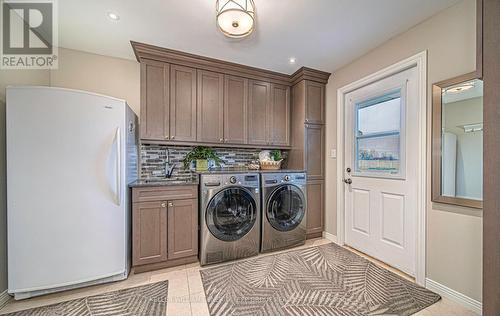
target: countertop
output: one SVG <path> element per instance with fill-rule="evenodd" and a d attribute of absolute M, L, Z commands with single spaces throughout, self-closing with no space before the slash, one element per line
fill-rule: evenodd
<path fill-rule="evenodd" d="M 194 176 L 191 178 L 169 178 L 171 179 L 163 178 L 141 179 L 139 179 L 129 184 L 129 187 L 133 188 L 136 187 L 143 187 L 166 186 L 171 186 L 194 185 L 199 185 L 199 176 Z"/>
<path fill-rule="evenodd" d="M 256 170 L 245 168 L 217 168 L 219 169 L 215 169 L 204 171 L 194 171 L 198 174 L 221 174 L 242 173 L 303 173 L 307 172 L 304 170 L 294 169 L 290 169 L 268 170 Z"/>
<path fill-rule="evenodd" d="M 191 185 L 199 185 L 199 175 L 208 174 L 223 174 L 246 173 L 305 173 L 305 170 L 295 169 L 264 170 L 254 170 L 246 168 L 221 168 L 217 169 L 203 171 L 197 171 L 193 172 L 193 176 L 191 178 L 187 177 L 167 178 L 159 178 L 139 179 L 129 184 L 129 187 L 133 188 L 136 187 L 145 187 L 168 186 Z"/>

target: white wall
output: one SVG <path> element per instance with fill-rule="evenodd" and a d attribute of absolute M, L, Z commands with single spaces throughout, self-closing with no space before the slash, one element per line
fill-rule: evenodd
<path fill-rule="evenodd" d="M 329 157 L 330 149 L 336 149 L 340 155 L 343 150 L 336 145 L 337 112 L 337 90 L 344 86 L 424 50 L 428 50 L 428 98 L 427 102 L 428 114 L 427 180 L 428 185 L 427 192 L 427 277 L 477 300 L 481 301 L 482 255 L 482 211 L 451 206 L 434 204 L 430 202 L 431 156 L 431 87 L 432 83 L 470 72 L 475 69 L 475 0 L 465 0 L 434 16 L 404 33 L 399 35 L 348 65 L 334 72 L 327 86 L 326 157 L 326 199 L 325 230 L 329 233 L 336 235 L 336 188 L 336 182 L 338 177 L 336 169 L 336 160 Z"/>
<path fill-rule="evenodd" d="M 52 86 L 84 90 L 120 98 L 126 100 L 135 113 L 139 114 L 140 98 L 140 66 L 138 62 L 131 60 L 116 58 L 93 54 L 67 49 L 59 49 L 59 69 L 50 71 L 50 85 Z"/>

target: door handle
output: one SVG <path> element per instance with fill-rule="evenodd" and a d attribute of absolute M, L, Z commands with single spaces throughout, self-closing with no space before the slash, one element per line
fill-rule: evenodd
<path fill-rule="evenodd" d="M 352 184 L 352 179 L 349 178 L 347 179 L 342 180 L 347 184 Z"/>
<path fill-rule="evenodd" d="M 116 130 L 115 138 L 116 144 L 116 152 L 117 150 L 116 158 L 116 177 L 117 195 L 116 200 L 117 198 L 117 203 L 120 207 L 121 203 L 122 196 L 122 192 L 121 165 L 121 139 L 120 128 L 119 126 Z"/>

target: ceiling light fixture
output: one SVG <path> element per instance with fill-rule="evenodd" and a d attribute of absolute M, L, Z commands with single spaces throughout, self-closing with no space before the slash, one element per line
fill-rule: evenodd
<path fill-rule="evenodd" d="M 454 94 L 463 92 L 473 88 L 475 86 L 473 82 L 468 82 L 466 83 L 451 87 L 445 90 L 445 94 L 446 93 Z"/>
<path fill-rule="evenodd" d="M 216 21 L 219 28 L 224 35 L 233 38 L 242 38 L 247 36 L 252 33 L 255 27 L 255 6 L 253 0 L 216 0 Z"/>
<path fill-rule="evenodd" d="M 294 57 L 290 57 L 289 59 L 289 63 L 293 65 L 294 64 L 296 63 L 296 58 Z"/>
<path fill-rule="evenodd" d="M 113 12 L 108 12 L 107 14 L 108 18 L 109 18 L 114 21 L 118 21 L 120 19 L 119 15 Z"/>

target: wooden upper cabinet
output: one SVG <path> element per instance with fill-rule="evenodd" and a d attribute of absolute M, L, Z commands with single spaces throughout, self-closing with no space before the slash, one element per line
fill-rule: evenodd
<path fill-rule="evenodd" d="M 255 145 L 269 145 L 269 121 L 270 87 L 270 83 L 266 82 L 250 80 L 249 85 L 248 114 L 247 120 L 248 124 L 248 143 Z"/>
<path fill-rule="evenodd" d="M 177 141 L 196 141 L 196 107 L 196 96 L 197 92 L 196 88 L 197 82 L 196 69 L 177 65 L 171 65 L 170 70 L 170 140 Z"/>
<path fill-rule="evenodd" d="M 248 144 L 247 123 L 248 86 L 248 79 L 226 75 L 224 81 L 224 142 L 232 144 Z"/>
<path fill-rule="evenodd" d="M 198 80 L 197 89 L 197 141 L 210 143 L 223 142 L 224 138 L 223 130 L 223 123 L 224 117 L 223 113 L 224 109 L 224 97 L 223 93 L 224 89 L 224 75 L 217 73 L 199 70 L 197 73 Z"/>
<path fill-rule="evenodd" d="M 141 97 L 140 138 L 143 143 L 158 142 L 173 144 L 177 142 L 187 145 L 203 144 L 216 146 L 221 144 L 260 148 L 267 147 L 289 147 L 291 143 L 291 86 L 270 80 L 257 80 L 180 65 L 146 59 L 141 62 Z"/>
<path fill-rule="evenodd" d="M 315 124 L 324 124 L 325 110 L 325 85 L 320 83 L 309 81 L 305 81 L 305 94 L 306 92 L 305 101 L 305 109 L 306 113 L 305 122 Z"/>
<path fill-rule="evenodd" d="M 286 86 L 274 84 L 271 84 L 271 97 L 270 110 L 269 141 L 271 145 L 282 145 L 286 146 L 290 145 L 290 88 Z"/>
<path fill-rule="evenodd" d="M 140 131 L 141 139 L 154 140 L 166 140 L 169 136 L 169 64 L 162 63 L 151 61 L 141 63 L 141 86 Z"/>
<path fill-rule="evenodd" d="M 167 260 L 167 212 L 166 203 L 158 201 L 148 202 L 133 203 L 133 266 L 161 262 Z"/>
<path fill-rule="evenodd" d="M 306 124 L 305 129 L 305 160 L 307 175 L 308 179 L 323 179 L 324 177 L 325 154 L 324 145 L 324 125 L 316 125 Z"/>
<path fill-rule="evenodd" d="M 187 199 L 185 200 L 176 200 L 168 202 L 168 260 L 177 259 L 198 255 L 198 200 L 194 199 Z"/>

